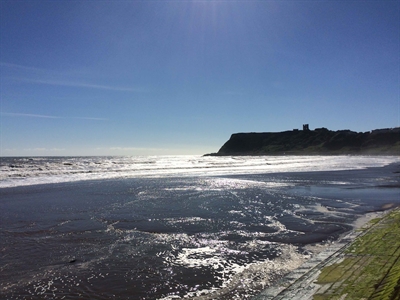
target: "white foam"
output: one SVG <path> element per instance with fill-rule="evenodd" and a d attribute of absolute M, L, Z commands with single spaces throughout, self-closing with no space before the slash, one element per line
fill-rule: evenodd
<path fill-rule="evenodd" d="M 300 254 L 295 246 L 291 245 L 279 245 L 281 256 L 272 260 L 268 259 L 246 264 L 227 263 L 223 256 L 223 248 L 215 248 L 208 246 L 196 248 L 184 248 L 174 261 L 175 264 L 182 265 L 193 268 L 208 267 L 216 269 L 223 269 L 219 279 L 223 282 L 220 288 L 199 289 L 199 286 L 193 287 L 193 291 L 187 293 L 183 298 L 200 299 L 216 299 L 234 290 L 238 295 L 231 299 L 241 299 L 240 291 L 247 294 L 251 291 L 257 292 L 263 289 L 276 279 L 299 267 L 305 260 L 309 259 L 310 254 Z M 167 300 L 182 298 L 176 295 L 170 295 L 160 299 Z M 257 241 L 261 244 L 270 244 L 270 242 Z"/>
<path fill-rule="evenodd" d="M 40 184 L 55 183 L 88 180 L 133 177 L 205 176 L 286 172 L 340 170 L 358 169 L 370 167 L 378 167 L 400 161 L 400 158 L 392 156 L 286 156 L 270 157 L 266 156 L 246 157 L 213 157 L 191 156 L 140 156 L 136 157 L 71 157 L 17 158 L 2 158 L 0 168 L 0 188 L 7 187 Z M 215 189 L 222 189 L 228 187 L 244 187 L 263 183 L 247 181 L 231 181 L 227 179 L 221 179 L 221 181 L 215 181 Z M 263 185 L 279 186 L 287 183 L 265 183 Z"/>

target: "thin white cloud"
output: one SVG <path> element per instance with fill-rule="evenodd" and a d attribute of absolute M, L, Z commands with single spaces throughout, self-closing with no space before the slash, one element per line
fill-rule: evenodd
<path fill-rule="evenodd" d="M 63 148 L 42 148 L 38 147 L 36 148 L 27 148 L 22 150 L 25 151 L 32 151 L 36 152 L 40 151 L 41 152 L 57 152 L 66 150 Z"/>
<path fill-rule="evenodd" d="M 8 79 L 9 79 L 26 82 L 33 83 L 48 85 L 61 86 L 71 87 L 86 88 L 96 89 L 109 90 L 127 92 L 143 92 L 143 90 L 137 88 L 121 87 L 104 85 L 92 84 L 76 82 L 60 80 L 46 80 L 34 79 L 24 78 L 8 77 Z"/>
<path fill-rule="evenodd" d="M 7 78 L 13 80 L 33 83 L 49 85 L 62 86 L 85 88 L 97 89 L 118 91 L 127 92 L 144 92 L 143 89 L 127 87 L 112 86 L 108 85 L 93 84 L 81 82 L 77 82 L 65 80 L 39 79 L 35 79 L 19 77 L 7 77 L 3 76 L 3 79 Z M 12 63 L 0 62 L 0 67 L 4 67 L 17 70 L 34 72 L 38 72 L 52 76 L 57 75 L 64 77 L 72 74 L 69 73 L 60 72 L 53 70 L 45 69 L 34 67 L 21 65 Z"/>
<path fill-rule="evenodd" d="M 45 115 L 33 114 L 19 113 L 1 112 L 0 114 L 5 116 L 16 117 L 28 117 L 39 118 L 58 119 L 75 119 L 88 120 L 103 121 L 107 121 L 109 120 L 105 118 L 87 117 L 67 117 L 57 116 Z"/>
<path fill-rule="evenodd" d="M 4 152 L 14 152 L 18 150 L 14 148 L 13 148 L 6 148 L 1 150 Z"/>
<path fill-rule="evenodd" d="M 163 151 L 168 150 L 170 149 L 160 148 L 155 148 L 137 147 L 111 147 L 108 149 L 115 151 L 115 150 L 118 151 Z"/>
<path fill-rule="evenodd" d="M 16 64 L 1 62 L 0 61 L 0 66 L 2 67 L 6 67 L 16 69 L 31 71 L 48 72 L 48 70 L 34 67 L 29 66 L 25 66 Z"/>
<path fill-rule="evenodd" d="M 1 115 L 15 117 L 27 117 L 42 118 L 59 119 L 63 118 L 58 116 L 43 115 L 33 114 L 19 113 L 15 113 L 1 112 Z"/>
<path fill-rule="evenodd" d="M 75 119 L 88 120 L 103 121 L 108 121 L 108 119 L 107 118 L 103 118 L 89 117 L 68 117 L 71 119 Z"/>

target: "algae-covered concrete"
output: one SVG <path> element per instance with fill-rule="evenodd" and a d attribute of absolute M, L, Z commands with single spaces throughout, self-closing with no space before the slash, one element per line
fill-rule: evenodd
<path fill-rule="evenodd" d="M 253 299 L 259 300 L 272 299 L 317 299 L 400 299 L 400 209 L 396 209 L 368 223 L 368 225 L 359 230 L 354 231 L 309 261 L 300 268 L 291 273 L 276 285 L 265 290 Z"/>

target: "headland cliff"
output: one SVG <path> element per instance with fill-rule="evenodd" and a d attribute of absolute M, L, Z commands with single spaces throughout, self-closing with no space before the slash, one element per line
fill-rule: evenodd
<path fill-rule="evenodd" d="M 356 132 L 349 130 L 332 131 L 325 128 L 318 128 L 314 130 L 309 130 L 308 125 L 304 125 L 302 130 L 295 130 L 279 132 L 245 133 L 238 133 L 232 134 L 230 138 L 220 149 L 217 153 L 205 154 L 211 156 L 268 155 L 344 155 L 348 154 L 355 155 L 400 155 L 400 127 L 394 128 L 378 129 L 366 132 Z"/>

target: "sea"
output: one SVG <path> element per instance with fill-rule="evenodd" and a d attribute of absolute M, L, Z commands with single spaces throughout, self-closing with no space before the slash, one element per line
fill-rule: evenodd
<path fill-rule="evenodd" d="M 400 205 L 400 156 L 237 156 L 233 157 L 191 156 L 134 156 L 127 157 L 1 157 L 0 163 L 0 299 L 250 299 L 352 230 L 355 221 L 368 213 L 385 210 Z"/>

